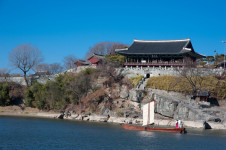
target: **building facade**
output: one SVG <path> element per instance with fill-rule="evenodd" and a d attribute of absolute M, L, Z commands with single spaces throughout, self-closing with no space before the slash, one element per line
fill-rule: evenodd
<path fill-rule="evenodd" d="M 196 52 L 195 52 L 190 39 L 182 39 L 180 40 L 134 40 L 132 44 L 128 48 L 122 49 L 115 49 L 116 53 L 120 54 L 126 57 L 126 61 L 124 65 L 124 66 L 129 67 L 140 67 L 138 66 L 147 67 L 181 67 L 185 65 L 186 61 L 186 60 L 195 61 L 200 58 L 206 57 Z"/>

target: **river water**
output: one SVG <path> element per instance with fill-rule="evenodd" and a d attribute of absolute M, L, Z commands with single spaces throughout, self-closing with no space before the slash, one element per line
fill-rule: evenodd
<path fill-rule="evenodd" d="M 31 150 L 32 149 L 77 149 L 75 150 L 82 149 L 86 150 L 93 149 L 108 149 L 106 150 L 114 149 L 118 150 L 149 149 L 158 150 L 171 149 L 175 150 L 188 149 L 218 149 L 222 150 L 226 148 L 226 131 L 206 130 L 207 131 L 194 130 L 188 130 L 188 133 L 184 135 L 177 133 L 145 132 L 147 131 L 131 131 L 125 130 L 118 125 L 114 125 L 106 123 L 92 123 L 88 122 L 72 121 L 48 119 L 13 117 L 0 117 L 0 150 L 11 149 Z"/>

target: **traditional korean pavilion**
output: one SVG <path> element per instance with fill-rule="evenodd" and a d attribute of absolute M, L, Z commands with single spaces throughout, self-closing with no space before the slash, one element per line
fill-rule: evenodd
<path fill-rule="evenodd" d="M 183 39 L 179 40 L 134 40 L 132 44 L 127 48 L 123 49 L 116 49 L 115 52 L 122 55 L 126 57 L 126 63 L 123 65 L 132 67 L 135 66 L 144 66 L 142 67 L 156 66 L 171 67 L 175 66 L 177 67 L 184 66 L 186 58 L 188 58 L 192 61 L 197 61 L 195 60 L 201 58 L 206 57 L 196 52 L 195 52 L 190 39 Z"/>

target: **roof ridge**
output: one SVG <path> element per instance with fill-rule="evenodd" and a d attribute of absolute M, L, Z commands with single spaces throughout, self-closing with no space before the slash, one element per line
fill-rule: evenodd
<path fill-rule="evenodd" d="M 182 39 L 172 40 L 140 40 L 134 39 L 134 42 L 173 42 L 186 41 L 190 41 L 190 38 L 186 39 Z"/>

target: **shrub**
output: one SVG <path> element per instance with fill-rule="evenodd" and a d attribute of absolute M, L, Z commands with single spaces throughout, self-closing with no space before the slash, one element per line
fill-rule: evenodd
<path fill-rule="evenodd" d="M 21 103 L 24 96 L 24 89 L 21 85 L 11 82 L 7 82 L 9 83 L 3 82 L 5 83 L 0 83 L 0 106 L 5 106 L 10 105 L 19 104 Z"/>
<path fill-rule="evenodd" d="M 8 84 L 6 83 L 0 83 L 0 106 L 5 106 L 10 104 L 10 99 L 9 94 L 10 88 Z"/>
<path fill-rule="evenodd" d="M 56 81 L 50 81 L 45 84 L 41 84 L 36 82 L 31 87 L 27 88 L 25 96 L 26 98 L 25 102 L 26 106 L 35 107 L 44 110 L 62 110 L 66 108 L 68 104 L 76 104 L 76 105 L 80 103 L 80 99 L 88 94 L 92 89 L 91 83 L 94 72 L 95 74 L 95 69 L 91 68 L 88 68 L 78 74 L 66 74 L 60 75 L 54 80 Z M 94 87 L 94 90 L 96 90 L 96 87 Z"/>

